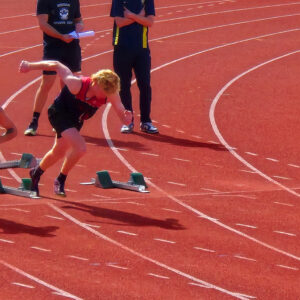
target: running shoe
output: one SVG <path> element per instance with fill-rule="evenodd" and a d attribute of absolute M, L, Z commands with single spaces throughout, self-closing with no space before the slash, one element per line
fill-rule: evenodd
<path fill-rule="evenodd" d="M 144 122 L 146 123 L 141 123 L 140 126 L 141 131 L 151 134 L 154 134 L 159 133 L 158 129 L 150 122 Z"/>
<path fill-rule="evenodd" d="M 133 132 L 134 124 L 133 122 L 128 125 L 123 125 L 121 128 L 121 133 L 128 133 L 126 134 L 131 133 Z"/>
<path fill-rule="evenodd" d="M 66 192 L 65 194 L 64 187 L 65 183 L 63 182 L 61 182 L 57 179 L 55 179 L 54 184 L 54 193 L 57 195 L 64 197 L 66 197 Z"/>
<path fill-rule="evenodd" d="M 24 135 L 27 136 L 35 136 L 36 134 L 36 133 L 38 126 L 38 122 L 36 120 L 32 120 L 32 121 L 29 125 L 27 129 L 25 130 Z"/>

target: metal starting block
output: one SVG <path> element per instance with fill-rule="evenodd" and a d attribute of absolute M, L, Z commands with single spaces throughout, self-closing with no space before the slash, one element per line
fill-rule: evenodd
<path fill-rule="evenodd" d="M 23 178 L 22 181 L 21 186 L 18 188 L 3 186 L 0 179 L 0 194 L 9 194 L 24 197 L 29 198 L 33 198 L 37 199 L 41 197 L 38 197 L 35 191 L 32 191 L 30 190 L 31 186 L 31 179 L 27 178 Z"/>
<path fill-rule="evenodd" d="M 0 163 L 0 169 L 13 168 L 26 168 L 26 169 L 35 167 L 37 164 L 38 163 L 36 158 L 31 154 L 27 153 L 23 153 L 21 158 L 20 160 L 16 160 L 4 162 Z"/>
<path fill-rule="evenodd" d="M 113 188 L 117 188 L 129 190 L 138 192 L 149 193 L 147 189 L 146 191 L 147 185 L 142 174 L 140 173 L 131 173 L 130 178 L 128 182 L 121 182 L 112 180 L 108 171 L 98 171 L 100 172 L 96 172 L 96 179 L 92 178 L 90 182 L 84 182 L 80 184 L 85 185 L 94 185 L 98 187 L 106 189 Z"/>

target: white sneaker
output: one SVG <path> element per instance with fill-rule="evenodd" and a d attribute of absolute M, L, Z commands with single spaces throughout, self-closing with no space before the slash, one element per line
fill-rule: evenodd
<path fill-rule="evenodd" d="M 141 123 L 140 126 L 141 131 L 152 134 L 155 134 L 159 132 L 157 128 L 150 122 L 144 122 L 146 123 Z"/>
<path fill-rule="evenodd" d="M 134 124 L 135 123 L 131 123 L 127 126 L 128 125 L 123 125 L 121 128 L 121 133 L 131 133 L 133 132 Z"/>

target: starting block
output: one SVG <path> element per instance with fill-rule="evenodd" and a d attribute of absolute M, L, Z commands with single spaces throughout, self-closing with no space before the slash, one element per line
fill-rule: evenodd
<path fill-rule="evenodd" d="M 36 158 L 31 154 L 27 153 L 23 153 L 21 158 L 20 160 L 16 160 L 4 162 L 0 163 L 0 169 L 13 168 L 26 168 L 26 169 L 35 167 L 37 164 L 38 163 Z"/>
<path fill-rule="evenodd" d="M 30 190 L 31 186 L 31 179 L 27 178 L 23 178 L 22 181 L 21 186 L 18 188 L 3 186 L 0 179 L 0 194 L 9 194 L 24 197 L 28 198 L 32 198 L 37 199 L 41 197 L 38 197 L 35 191 L 32 191 Z"/>
<path fill-rule="evenodd" d="M 143 176 L 141 173 L 131 173 L 130 178 L 128 182 L 121 182 L 112 180 L 108 171 L 98 171 L 100 172 L 96 172 L 96 179 L 92 178 L 90 182 L 84 182 L 80 184 L 85 185 L 94 185 L 98 187 L 106 189 L 113 188 L 117 188 L 129 190 L 138 192 L 149 193 L 149 191 L 145 189 L 149 186 L 147 186 Z"/>

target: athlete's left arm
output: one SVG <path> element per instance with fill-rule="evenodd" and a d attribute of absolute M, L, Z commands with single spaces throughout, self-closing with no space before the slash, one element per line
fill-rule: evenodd
<path fill-rule="evenodd" d="M 120 97 L 118 93 L 115 93 L 108 96 L 108 100 L 112 105 L 115 111 L 119 117 L 122 123 L 128 125 L 132 122 L 133 116 L 132 112 L 125 109 L 121 101 Z"/>
<path fill-rule="evenodd" d="M 70 69 L 61 63 L 57 61 L 51 61 L 43 60 L 45 61 L 34 62 L 22 61 L 19 67 L 19 71 L 22 73 L 26 73 L 32 70 L 37 70 L 56 71 L 60 78 L 67 86 L 69 90 L 72 94 L 77 94 L 80 90 L 82 86 L 82 82 L 80 78 L 74 75 L 73 74 Z"/>

